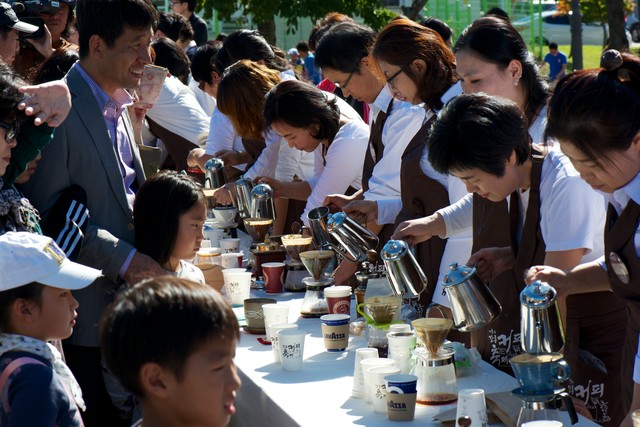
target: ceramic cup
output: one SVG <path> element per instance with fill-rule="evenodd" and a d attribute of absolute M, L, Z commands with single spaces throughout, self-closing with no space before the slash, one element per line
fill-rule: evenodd
<path fill-rule="evenodd" d="M 332 286 L 324 289 L 324 295 L 328 306 L 329 314 L 350 314 L 351 290 L 351 286 Z"/>
<path fill-rule="evenodd" d="M 345 350 L 348 345 L 349 335 L 349 326 L 350 316 L 347 314 L 328 314 L 320 317 L 322 324 L 321 325 L 325 348 L 330 352 L 340 352 Z"/>
<path fill-rule="evenodd" d="M 247 332 L 254 334 L 264 334 L 265 332 L 264 313 L 262 308 L 264 304 L 276 303 L 276 300 L 269 298 L 250 298 L 244 300 L 244 312 L 247 325 L 246 328 Z"/>
<path fill-rule="evenodd" d="M 234 222 L 237 212 L 237 208 L 229 206 L 230 207 L 217 207 L 213 209 L 213 213 L 215 218 L 219 224 L 230 224 Z"/>
<path fill-rule="evenodd" d="M 509 361 L 523 393 L 546 394 L 552 394 L 558 383 L 568 380 L 570 378 L 571 372 L 569 365 L 563 359 L 562 354 L 558 353 L 539 354 L 535 355 L 526 353 L 522 353 L 510 359 Z"/>
<path fill-rule="evenodd" d="M 270 262 L 261 264 L 262 271 L 264 276 L 265 284 L 265 291 L 268 293 L 281 293 L 283 290 L 283 279 L 285 268 L 285 264 L 281 262 Z"/>

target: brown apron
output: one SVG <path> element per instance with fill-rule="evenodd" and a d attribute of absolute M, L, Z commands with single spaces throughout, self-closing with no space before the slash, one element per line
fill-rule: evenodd
<path fill-rule="evenodd" d="M 545 248 L 540 229 L 540 199 L 539 188 L 542 169 L 543 157 L 535 153 L 532 157 L 533 162 L 531 176 L 531 182 L 528 207 L 525 218 L 520 245 L 515 244 L 519 214 L 519 198 L 516 190 L 510 197 L 510 210 L 506 201 L 492 202 L 473 193 L 473 239 L 472 254 L 483 248 L 498 247 L 511 247 L 516 258 L 515 268 L 503 272 L 490 282 L 491 290 L 502 306 L 502 313 L 493 323 L 486 327 L 472 332 L 472 339 L 483 359 L 503 371 L 512 374 L 508 359 L 522 352 L 520 334 L 520 311 L 519 294 L 525 286 L 522 276 L 525 269 L 532 265 L 544 263 Z M 503 224 L 511 224 L 508 228 Z M 518 247 L 523 249 L 518 252 Z"/>
<path fill-rule="evenodd" d="M 387 112 L 380 110 L 372 125 L 371 129 L 368 148 L 365 155 L 362 177 L 362 187 L 364 193 L 369 190 L 369 181 L 372 175 L 374 167 L 384 154 L 384 145 L 382 139 L 382 132 L 388 116 Z M 384 265 L 379 255 L 380 252 L 395 230 L 395 224 L 384 224 L 378 235 L 379 241 L 376 251 L 378 254 L 377 261 L 369 266 L 370 271 L 375 270 L 381 272 L 384 270 Z M 388 105 L 387 111 L 391 111 L 393 104 L 393 98 Z"/>
<path fill-rule="evenodd" d="M 629 409 L 633 392 L 633 383 L 632 379 L 635 355 L 637 351 L 638 340 L 640 328 L 640 260 L 637 255 L 635 247 L 634 238 L 640 219 L 640 206 L 631 199 L 619 217 L 613 206 L 609 206 L 605 231 L 605 256 L 607 269 L 612 289 L 616 296 L 626 301 L 628 313 L 628 320 L 626 324 L 626 335 L 622 346 L 621 373 L 622 394 L 620 399 L 623 405 L 622 410 L 625 414 Z M 626 284 L 618 274 L 622 273 L 619 262 L 615 262 L 616 257 L 626 266 L 628 274 Z"/>
<path fill-rule="evenodd" d="M 400 173 L 401 179 L 401 190 L 402 208 L 396 219 L 395 227 L 403 221 L 425 217 L 450 204 L 447 189 L 435 180 L 425 175 L 420 165 L 421 156 L 430 133 L 431 126 L 437 117 L 433 116 L 430 120 L 421 127 L 407 146 L 403 154 Z M 414 248 L 416 259 L 427 277 L 428 285 L 414 305 L 419 317 L 424 317 L 426 308 L 431 302 L 439 274 L 440 264 L 445 247 L 446 240 L 434 237 L 426 241 L 418 244 Z"/>
<path fill-rule="evenodd" d="M 174 163 L 173 169 L 177 171 L 188 170 L 187 159 L 186 161 L 188 155 L 191 150 L 198 147 L 196 144 L 172 132 L 151 119 L 147 116 L 147 120 L 151 133 L 161 140 L 165 146 Z"/>

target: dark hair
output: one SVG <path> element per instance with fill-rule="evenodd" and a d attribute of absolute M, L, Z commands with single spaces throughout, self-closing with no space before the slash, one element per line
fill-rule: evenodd
<path fill-rule="evenodd" d="M 144 281 L 128 288 L 116 296 L 115 300 L 106 310 L 102 318 L 100 332 L 102 352 L 108 367 L 126 389 L 138 396 L 143 396 L 143 389 L 140 380 L 140 370 L 146 363 L 156 363 L 172 372 L 180 382 L 187 359 L 210 340 L 230 342 L 239 340 L 239 327 L 235 315 L 220 293 L 209 286 L 170 276 L 161 276 L 156 278 Z"/>
<path fill-rule="evenodd" d="M 18 74 L 14 70 L 11 66 L 0 60 L 0 120 L 22 120 L 26 117 L 23 111 L 17 109 L 18 104 L 25 98 L 25 95 L 19 92 L 18 88 L 23 86 L 26 84 Z"/>
<path fill-rule="evenodd" d="M 219 32 L 215 38 L 215 41 L 219 41 L 223 42 L 228 36 L 226 33 L 222 32 Z"/>
<path fill-rule="evenodd" d="M 313 51 L 317 51 L 317 46 L 320 40 L 326 32 L 335 25 L 344 22 L 356 22 L 350 16 L 336 12 L 331 12 L 326 14 L 323 18 L 317 20 L 309 35 L 308 42 L 309 49 Z"/>
<path fill-rule="evenodd" d="M 249 139 L 263 141 L 264 137 L 262 134 L 265 128 L 263 112 L 265 100 L 265 95 L 281 81 L 279 74 L 265 66 L 252 61 L 242 60 L 232 65 L 226 69 L 218 86 L 217 106 L 220 111 L 230 119 L 236 131 L 241 137 Z"/>
<path fill-rule="evenodd" d="M 376 61 L 381 60 L 405 68 L 405 73 L 417 85 L 419 98 L 431 108 L 442 108 L 441 96 L 458 80 L 455 73 L 455 58 L 452 52 L 436 32 L 410 20 L 401 18 L 393 20 L 380 32 L 372 50 L 372 55 Z M 422 59 L 426 64 L 426 73 L 421 80 L 412 72 L 411 68 L 406 66 L 416 59 Z"/>
<path fill-rule="evenodd" d="M 498 7 L 491 7 L 485 14 L 485 16 L 492 16 L 503 20 L 507 22 L 510 22 L 510 18 L 506 11 Z"/>
<path fill-rule="evenodd" d="M 112 47 L 116 41 L 124 32 L 126 28 L 155 28 L 158 20 L 158 13 L 150 0 L 79 0 L 77 7 L 77 25 L 79 33 L 80 57 L 85 58 L 89 52 L 89 41 L 92 35 L 98 35 L 105 42 L 108 47 Z"/>
<path fill-rule="evenodd" d="M 76 62 L 79 60 L 79 52 L 75 49 L 61 48 L 54 51 L 54 53 L 41 64 L 36 73 L 33 80 L 35 84 L 39 84 L 62 79 Z"/>
<path fill-rule="evenodd" d="M 185 52 L 173 40 L 163 37 L 152 42 L 151 46 L 155 53 L 154 65 L 155 65 L 167 68 L 171 74 L 179 79 L 182 83 L 187 84 L 190 70 L 189 65 L 189 60 Z"/>
<path fill-rule="evenodd" d="M 555 42 L 551 42 L 548 44 L 548 48 L 551 49 L 557 50 L 558 48 L 558 44 Z"/>
<path fill-rule="evenodd" d="M 185 42 L 193 39 L 194 35 L 193 29 L 189 21 L 183 16 L 179 14 L 173 13 L 160 12 L 157 28 L 159 30 L 167 37 L 176 42 L 181 41 Z"/>
<path fill-rule="evenodd" d="M 549 103 L 546 135 L 572 144 L 597 164 L 601 165 L 609 161 L 610 153 L 627 150 L 640 130 L 640 59 L 629 53 L 621 53 L 622 65 L 611 70 L 599 69 L 577 71 L 564 77 L 557 83 Z"/>
<path fill-rule="evenodd" d="M 165 264 L 169 260 L 176 242 L 179 226 L 179 217 L 199 202 L 206 204 L 206 200 L 201 186 L 192 177 L 173 171 L 166 170 L 153 175 L 142 184 L 136 195 L 133 212 L 135 231 L 135 247 L 141 252 L 149 256 L 161 265 Z"/>
<path fill-rule="evenodd" d="M 211 75 L 211 71 L 215 71 L 215 67 L 213 65 L 213 59 L 222 46 L 222 42 L 216 41 L 209 41 L 197 48 L 191 60 L 191 64 L 190 68 L 192 77 L 198 82 L 205 82 L 209 84 L 213 84 L 213 79 Z"/>
<path fill-rule="evenodd" d="M 340 112 L 335 99 L 329 100 L 322 91 L 311 84 L 295 80 L 288 80 L 282 82 L 268 92 L 265 100 L 264 111 L 265 127 L 269 127 L 276 122 L 283 122 L 293 127 L 300 128 L 307 128 L 313 124 L 319 124 L 319 131 L 313 137 L 319 140 L 327 139 L 330 143 L 335 137 L 340 127 Z"/>
<path fill-rule="evenodd" d="M 424 27 L 432 29 L 440 35 L 445 43 L 453 36 L 453 32 L 446 22 L 434 17 L 430 16 L 419 22 Z"/>
<path fill-rule="evenodd" d="M 468 49 L 487 62 L 497 65 L 501 69 L 505 69 L 513 59 L 520 62 L 522 66 L 522 76 L 520 80 L 525 91 L 526 101 L 524 112 L 530 124 L 534 122 L 539 109 L 548 99 L 548 87 L 538 72 L 534 57 L 529 51 L 521 36 L 510 23 L 499 18 L 493 17 L 485 17 L 476 20 L 464 30 L 458 39 L 453 49 L 455 53 Z"/>
<path fill-rule="evenodd" d="M 518 164 L 522 164 L 529 158 L 530 148 L 530 138 L 526 120 L 521 110 L 514 102 L 504 98 L 490 96 L 483 93 L 458 95 L 444 106 L 432 128 L 427 144 L 429 152 L 429 161 L 436 171 L 443 173 L 473 169 L 478 169 L 499 177 L 504 175 L 506 162 L 515 150 Z"/>
<path fill-rule="evenodd" d="M 367 56 L 371 47 L 375 41 L 376 36 L 376 32 L 367 26 L 349 22 L 345 22 L 336 25 L 332 27 L 324 34 L 317 47 L 315 54 L 315 65 L 320 68 L 327 67 L 345 73 L 350 73 L 355 70 L 359 71 L 361 59 Z"/>
<path fill-rule="evenodd" d="M 188 4 L 188 9 L 190 12 L 194 12 L 196 7 L 197 0 L 188 0 L 186 1 Z M 183 2 L 184 4 L 184 1 Z"/>
<path fill-rule="evenodd" d="M 305 41 L 301 41 L 297 43 L 296 48 L 299 52 L 309 52 L 309 46 L 307 42 Z"/>
<path fill-rule="evenodd" d="M 224 40 L 222 49 L 218 53 L 215 65 L 218 71 L 221 75 L 227 67 L 236 62 L 241 60 L 246 59 L 256 62 L 262 60 L 268 68 L 280 71 L 291 69 L 291 67 L 285 59 L 275 55 L 273 49 L 262 35 L 258 31 L 252 30 L 237 30 L 232 33 Z"/>
<path fill-rule="evenodd" d="M 0 333 L 11 333 L 11 312 L 13 303 L 17 300 L 20 299 L 28 300 L 34 302 L 40 307 L 42 303 L 42 293 L 45 285 L 35 282 L 15 288 L 0 292 Z"/>
<path fill-rule="evenodd" d="M 4 40 L 3 41 L 7 39 L 8 33 L 12 30 L 14 30 L 10 27 L 6 26 L 0 26 L 0 39 Z"/>

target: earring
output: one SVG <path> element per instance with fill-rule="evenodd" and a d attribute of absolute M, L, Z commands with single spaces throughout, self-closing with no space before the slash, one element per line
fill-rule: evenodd
<path fill-rule="evenodd" d="M 516 88 L 519 84 L 519 82 L 520 78 L 517 78 L 513 83 L 513 84 Z"/>

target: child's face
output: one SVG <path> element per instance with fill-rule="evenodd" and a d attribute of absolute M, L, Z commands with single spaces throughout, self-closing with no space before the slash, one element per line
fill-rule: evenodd
<path fill-rule="evenodd" d="M 33 325 L 34 337 L 42 340 L 61 339 L 67 338 L 71 335 L 77 314 L 78 303 L 69 290 L 52 287 L 44 285 L 42 295 L 42 305 L 33 309 Z"/>
<path fill-rule="evenodd" d="M 241 384 L 233 358 L 235 357 L 236 339 L 212 339 L 202 346 L 188 358 L 185 364 L 182 377 L 179 381 L 174 378 L 169 388 L 171 394 L 168 400 L 172 405 L 175 416 L 175 421 L 181 425 L 194 425 L 212 427 L 223 427 L 227 425 L 231 417 L 235 412 L 234 402 L 236 397 L 236 392 Z"/>
<path fill-rule="evenodd" d="M 175 245 L 172 252 L 171 258 L 175 260 L 185 259 L 184 260 L 192 259 L 200 248 L 200 244 L 204 237 L 203 232 L 203 226 L 206 219 L 206 206 L 201 200 L 190 209 L 181 215 L 179 219 L 179 227 Z"/>

